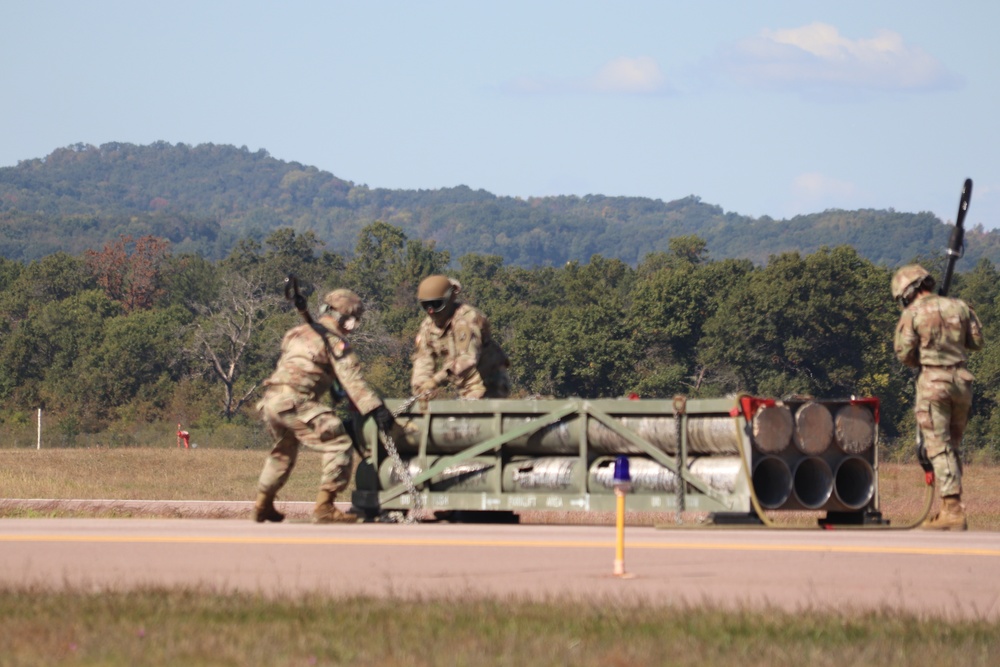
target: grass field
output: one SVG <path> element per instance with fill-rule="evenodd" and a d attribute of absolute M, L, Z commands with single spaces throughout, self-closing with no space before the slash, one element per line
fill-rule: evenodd
<path fill-rule="evenodd" d="M 950 624 L 885 613 L 850 615 L 723 612 L 711 609 L 622 608 L 614 605 L 472 600 L 428 603 L 349 598 L 332 603 L 325 599 L 266 600 L 249 595 L 207 596 L 194 591 L 142 591 L 130 593 L 71 593 L 0 592 L 0 664 L 26 666 L 77 665 L 131 666 L 206 665 L 302 666 L 325 665 L 393 666 L 463 666 L 467 665 L 636 667 L 663 665 L 686 667 L 751 667 L 876 665 L 887 667 L 991 666 L 1000 664 L 1000 635 L 995 624 L 978 621 Z"/>

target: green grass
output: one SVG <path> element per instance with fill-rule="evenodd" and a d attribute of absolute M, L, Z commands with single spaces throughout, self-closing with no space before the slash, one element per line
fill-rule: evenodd
<path fill-rule="evenodd" d="M 47 593 L 35 590 L 0 591 L 0 665 L 344 665 L 590 665 L 606 667 L 656 665 L 743 667 L 759 665 L 808 665 L 814 667 L 876 664 L 880 666 L 996 665 L 1000 660 L 1000 628 L 994 623 L 976 621 L 951 624 L 888 613 L 840 614 L 723 611 L 704 608 L 656 608 L 560 602 L 476 601 L 408 601 L 350 598 L 332 601 L 315 597 L 278 600 L 249 595 L 207 595 L 194 591 L 79 592 Z"/>
<path fill-rule="evenodd" d="M 134 500 L 253 500 L 257 481 L 267 454 L 266 450 L 147 448 L 98 448 L 0 450 L 0 496 L 8 498 L 107 499 Z M 314 500 L 320 477 L 320 454 L 303 450 L 281 498 L 285 500 Z"/>

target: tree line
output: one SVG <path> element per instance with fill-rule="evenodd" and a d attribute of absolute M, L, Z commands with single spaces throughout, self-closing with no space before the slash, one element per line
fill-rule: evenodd
<path fill-rule="evenodd" d="M 863 258 L 851 246 L 825 247 L 808 254 L 790 252 L 773 255 L 761 266 L 748 260 L 711 258 L 704 238 L 689 234 L 669 239 L 667 250 L 650 252 L 635 266 L 598 254 L 557 267 L 528 268 L 507 264 L 500 256 L 468 253 L 455 260 L 432 242 L 409 238 L 401 228 L 378 220 L 360 230 L 351 254 L 330 253 L 314 233 L 280 227 L 262 242 L 244 238 L 217 262 L 192 253 L 176 253 L 165 238 L 122 236 L 99 249 L 76 254 L 57 252 L 27 263 L 0 258 L 0 309 L 8 315 L 0 323 L 0 420 L 13 425 L 29 423 L 35 410 L 43 405 L 64 433 L 92 433 L 134 422 L 179 421 L 196 428 L 257 419 L 252 408 L 278 356 L 281 336 L 299 317 L 283 294 L 285 276 L 294 272 L 315 310 L 320 294 L 338 286 L 360 293 L 368 310 L 353 339 L 371 384 L 385 397 L 402 398 L 409 394 L 409 355 L 422 314 L 415 299 L 416 286 L 424 276 L 442 271 L 461 281 L 463 298 L 487 313 L 495 335 L 511 359 L 515 396 L 648 397 L 717 397 L 739 392 L 775 397 L 811 395 L 826 398 L 873 395 L 881 399 L 881 435 L 903 442 L 912 435 L 913 376 L 892 355 L 892 334 L 899 312 L 888 291 L 892 270 Z M 972 357 L 970 368 L 978 378 L 966 448 L 1000 453 L 1000 346 L 991 334 L 1000 288 L 1000 276 L 990 260 L 982 259 L 955 280 L 952 293 L 972 303 L 985 326 L 987 347 Z"/>

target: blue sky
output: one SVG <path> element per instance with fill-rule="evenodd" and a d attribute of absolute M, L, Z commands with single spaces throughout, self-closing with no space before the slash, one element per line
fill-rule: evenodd
<path fill-rule="evenodd" d="M 201 0 L 196 2 L 0 0 L 1 167 L 73 144 L 136 143 L 234 144 L 326 170 L 344 179 L 373 187 L 431 189 L 464 185 L 506 196 L 586 195 L 641 196 L 667 201 L 693 195 L 738 214 L 784 218 L 831 208 L 930 211 L 947 221 L 954 220 L 963 179 L 976 182 L 966 224 L 1000 228 L 1000 47 L 997 42 L 1000 2 L 831 0 L 602 2 L 590 1 L 425 1 L 392 2 Z"/>

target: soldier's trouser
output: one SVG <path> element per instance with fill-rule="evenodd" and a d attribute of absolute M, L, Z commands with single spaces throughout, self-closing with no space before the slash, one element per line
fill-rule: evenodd
<path fill-rule="evenodd" d="M 320 489 L 336 494 L 345 489 L 349 482 L 351 463 L 351 440 L 341 421 L 330 408 L 314 402 L 307 402 L 294 409 L 276 413 L 265 404 L 262 408 L 265 424 L 275 443 L 266 461 L 258 482 L 258 490 L 263 493 L 274 494 L 285 485 L 295 464 L 300 446 L 322 453 Z"/>
<path fill-rule="evenodd" d="M 960 456 L 960 445 L 967 423 L 971 405 L 973 376 L 963 367 L 938 367 L 924 366 L 918 378 L 916 396 L 916 420 L 922 434 L 927 455 L 934 469 L 938 492 L 941 497 L 961 494 L 962 466 Z"/>

